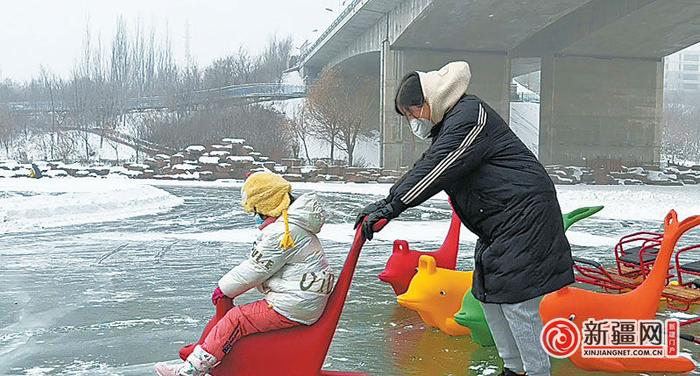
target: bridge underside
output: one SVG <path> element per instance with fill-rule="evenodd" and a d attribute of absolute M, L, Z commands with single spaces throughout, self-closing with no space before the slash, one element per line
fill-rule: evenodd
<path fill-rule="evenodd" d="M 618 159 L 629 164 L 653 164 L 659 162 L 662 127 L 663 78 L 663 57 L 700 41 L 700 2 L 685 0 L 488 0 L 481 1 L 445 0 L 393 0 L 393 8 L 390 0 L 366 0 L 367 13 L 357 16 L 376 20 L 375 24 L 358 29 L 351 19 L 347 28 L 336 30 L 345 38 L 342 44 L 317 47 L 320 52 L 307 60 L 316 68 L 324 61 L 333 66 L 356 54 L 371 52 L 374 61 L 368 71 L 376 72 L 379 65 L 379 120 L 382 146 L 381 161 L 388 168 L 411 165 L 427 145 L 416 140 L 404 120 L 394 113 L 393 101 L 397 84 L 403 75 L 413 70 L 434 70 L 452 60 L 465 60 L 470 63 L 473 74 L 469 92 L 480 96 L 508 121 L 511 78 L 540 70 L 540 159 L 547 164 L 585 164 L 587 160 L 598 158 Z"/>
<path fill-rule="evenodd" d="M 618 160 L 631 165 L 656 164 L 660 158 L 661 131 L 663 104 L 663 62 L 658 60 L 622 59 L 605 59 L 586 57 L 569 57 L 551 56 L 542 59 L 540 109 L 539 157 L 542 162 L 548 164 L 562 164 L 585 165 L 587 159 L 602 158 Z"/>

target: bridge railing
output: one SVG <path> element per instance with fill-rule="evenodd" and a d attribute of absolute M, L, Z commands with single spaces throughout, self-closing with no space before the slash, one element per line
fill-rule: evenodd
<path fill-rule="evenodd" d="M 321 44 L 335 29 L 339 24 L 343 22 L 347 16 L 356 11 L 358 5 L 367 1 L 368 0 L 353 0 L 350 4 L 346 6 L 340 14 L 335 19 L 313 43 L 303 50 L 300 54 L 300 61 L 305 61 L 309 54 Z"/>
<path fill-rule="evenodd" d="M 302 85 L 295 85 L 276 83 L 265 83 L 261 84 L 257 84 L 235 85 L 224 87 L 200 91 L 195 92 L 195 95 L 201 95 L 208 96 L 215 95 L 229 97 L 244 97 L 259 96 L 282 95 L 293 95 L 297 94 L 302 95 L 306 93 L 306 88 Z"/>

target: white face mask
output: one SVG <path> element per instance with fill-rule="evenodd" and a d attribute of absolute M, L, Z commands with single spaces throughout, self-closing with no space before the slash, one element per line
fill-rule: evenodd
<path fill-rule="evenodd" d="M 412 118 L 409 123 L 413 134 L 417 137 L 423 140 L 427 139 L 434 125 L 432 121 L 426 119 L 418 118 Z M 423 113 L 423 109 L 422 108 L 419 117 L 421 117 Z"/>
<path fill-rule="evenodd" d="M 427 139 L 430 134 L 433 124 L 431 121 L 424 119 L 410 119 L 410 126 L 413 134 L 417 137 L 423 140 Z"/>

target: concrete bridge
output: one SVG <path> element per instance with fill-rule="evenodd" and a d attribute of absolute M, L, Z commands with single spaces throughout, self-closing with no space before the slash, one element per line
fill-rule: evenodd
<path fill-rule="evenodd" d="M 398 80 L 410 70 L 433 70 L 449 61 L 463 59 L 470 63 L 473 75 L 470 91 L 482 97 L 507 120 L 509 116 L 510 83 L 512 78 L 533 71 L 541 70 L 539 157 L 545 163 L 564 163 L 581 164 L 585 158 L 612 158 L 635 164 L 658 163 L 660 156 L 663 92 L 663 57 L 700 41 L 700 1 L 692 0 L 354 0 L 335 21 L 301 56 L 303 74 L 312 79 L 324 66 L 337 66 L 348 73 L 377 77 L 377 107 L 370 120 L 381 125 L 383 166 L 391 168 L 412 163 L 425 146 L 417 143 L 393 109 L 393 98 Z"/>
<path fill-rule="evenodd" d="M 177 95 L 173 97 L 161 96 L 130 98 L 125 105 L 125 109 L 130 112 L 137 112 L 151 110 L 174 109 L 184 106 L 199 106 L 220 103 L 226 103 L 234 105 L 300 98 L 306 96 L 306 87 L 302 85 L 294 85 L 275 83 L 257 83 L 253 84 L 235 85 L 211 89 L 201 90 L 186 94 Z M 73 110 L 70 103 L 43 101 L 24 101 L 3 103 L 16 112 L 42 113 L 57 112 L 69 112 Z"/>

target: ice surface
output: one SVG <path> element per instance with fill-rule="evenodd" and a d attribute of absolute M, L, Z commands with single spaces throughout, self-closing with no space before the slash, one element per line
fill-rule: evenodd
<path fill-rule="evenodd" d="M 227 243 L 252 243 L 259 232 L 254 228 L 245 228 L 192 233 L 150 232 L 132 232 L 126 233 L 114 232 L 94 233 L 89 236 L 107 240 L 140 241 L 192 240 L 205 242 L 212 241 Z M 408 221 L 396 220 L 391 222 L 379 233 L 375 234 L 374 242 L 392 243 L 397 238 L 413 243 L 422 242 L 440 242 L 444 239 L 450 221 Z M 321 240 L 343 243 L 352 242 L 355 232 L 347 223 L 330 223 L 324 225 L 319 235 Z M 571 244 L 586 246 L 612 246 L 617 243 L 618 237 L 597 236 L 588 233 L 570 230 L 567 234 Z M 464 227 L 460 233 L 460 241 L 464 243 L 476 243 L 477 237 Z"/>
<path fill-rule="evenodd" d="M 0 192 L 18 192 L 26 195 L 0 198 L 0 232 L 11 232 L 117 220 L 137 216 L 163 212 L 181 204 L 183 200 L 155 187 L 127 180 L 71 178 L 53 179 L 29 179 L 19 178 L 0 181 Z"/>
<path fill-rule="evenodd" d="M 197 338 L 213 311 L 209 298 L 218 278 L 248 256 L 257 231 L 251 218 L 240 209 L 240 181 L 180 182 L 151 180 L 85 179 L 0 179 L 0 206 L 25 204 L 22 215 L 35 222 L 34 210 L 43 210 L 50 220 L 61 220 L 76 209 L 62 202 L 81 200 L 82 215 L 100 217 L 90 224 L 4 233 L 0 239 L 0 311 L 0 374 L 83 375 L 142 375 L 152 373 L 153 362 L 177 358 L 177 348 Z M 413 312 L 397 308 L 392 290 L 377 279 L 390 253 L 392 240 L 404 237 L 414 249 L 433 250 L 440 246 L 448 226 L 450 213 L 444 193 L 403 214 L 363 247 L 344 312 L 325 363 L 329 369 L 360 369 L 376 375 L 405 375 L 463 374 L 468 367 L 480 374 L 497 373 L 495 350 L 476 350 L 467 338 L 452 338 L 426 328 Z M 662 216 L 671 204 L 678 207 L 683 216 L 697 210 L 698 194 L 695 187 L 621 187 L 579 186 L 558 188 L 564 211 L 583 205 L 606 204 L 609 208 L 575 225 L 568 233 L 575 255 L 593 258 L 609 266 L 613 261 L 612 244 L 623 234 L 659 226 Z M 331 266 L 339 272 L 347 254 L 355 212 L 388 192 L 389 184 L 292 183 L 296 192 L 318 190 L 329 218 L 320 236 Z M 160 203 L 174 199 L 183 202 L 164 212 L 108 222 L 115 214 L 110 208 L 156 212 L 153 201 Z M 463 228 L 458 266 L 463 270 L 472 269 L 475 236 Z M 558 374 L 577 374 L 568 362 L 559 364 Z M 261 297 L 255 291 L 238 298 L 240 305 Z M 697 358 L 698 350 L 682 344 L 684 350 Z M 652 221 L 633 219 L 642 213 Z M 604 216 L 630 217 L 623 220 L 609 219 Z M 689 240 L 700 241 L 697 230 Z"/>

